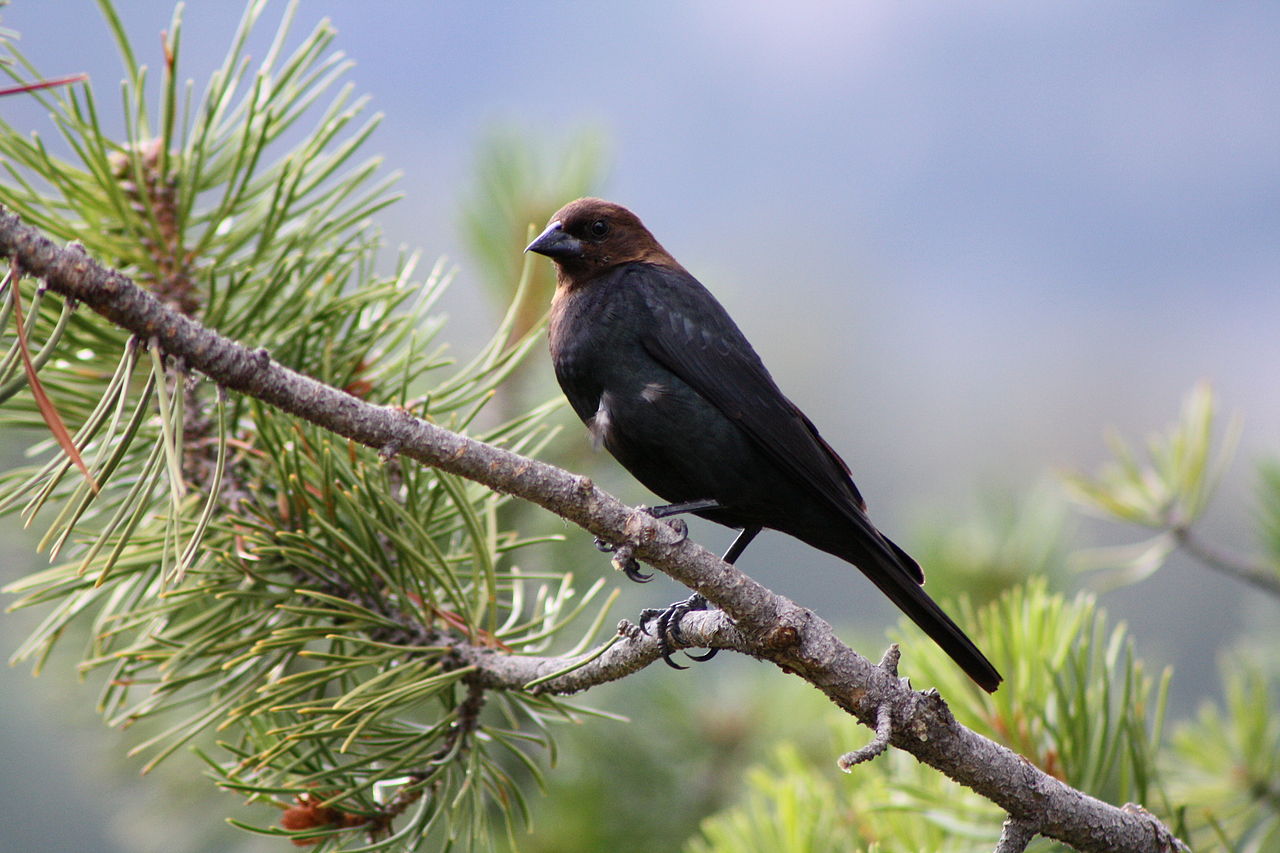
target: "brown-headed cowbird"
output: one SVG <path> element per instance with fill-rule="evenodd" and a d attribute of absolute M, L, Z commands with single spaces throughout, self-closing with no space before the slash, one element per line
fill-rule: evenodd
<path fill-rule="evenodd" d="M 873 526 L 847 466 L 807 418 L 778 388 L 757 354 L 717 299 L 661 246 L 635 215 L 621 205 L 585 197 L 563 207 L 527 249 L 548 256 L 558 267 L 558 284 L 552 305 L 549 338 L 555 373 L 567 398 L 596 440 L 642 483 L 673 505 L 654 509 L 656 516 L 685 511 L 742 531 L 724 558 L 731 563 L 762 528 L 777 529 L 855 565 L 987 691 L 995 691 L 1002 677 L 963 632 L 921 588 L 925 576 L 917 563 Z M 686 611 L 707 604 L 696 596 L 664 612 L 658 623 L 660 642 Z"/>

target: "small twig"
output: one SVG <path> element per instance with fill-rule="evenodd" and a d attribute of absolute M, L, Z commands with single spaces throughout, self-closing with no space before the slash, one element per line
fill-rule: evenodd
<path fill-rule="evenodd" d="M 1022 853 L 1038 832 L 1032 824 L 1010 816 L 1004 821 L 1000 838 L 993 853 Z"/>
<path fill-rule="evenodd" d="M 883 753 L 889 745 L 893 733 L 892 716 L 892 707 L 886 702 L 877 708 L 876 719 L 875 738 L 868 744 L 856 750 L 844 754 L 837 760 L 837 767 L 848 774 L 855 765 L 871 760 Z M 890 651 L 897 649 L 896 643 Z"/>
<path fill-rule="evenodd" d="M 443 746 L 431 756 L 431 762 L 440 761 L 460 747 L 466 749 L 468 740 L 478 727 L 478 719 L 486 701 L 486 692 L 483 686 L 473 682 L 468 684 L 467 697 L 456 707 L 456 720 L 444 740 Z M 371 841 L 390 831 L 392 822 L 429 791 L 439 787 L 439 780 L 429 787 L 415 787 L 431 776 L 427 771 L 409 774 L 401 780 L 394 798 L 368 823 L 366 830 Z"/>
<path fill-rule="evenodd" d="M 901 653 L 899 645 L 896 642 L 887 648 L 878 666 L 893 676 L 898 678 L 898 665 L 900 661 Z"/>
<path fill-rule="evenodd" d="M 1191 848 L 1174 835 L 1157 817 L 1140 804 L 1129 802 L 1121 806 L 1121 811 L 1147 820 L 1155 843 L 1163 851 L 1170 853 L 1191 853 Z"/>
<path fill-rule="evenodd" d="M 595 649 L 574 657 L 514 655 L 486 647 L 459 644 L 453 647 L 461 665 L 474 667 L 477 672 L 467 680 L 490 689 L 513 690 L 528 689 L 532 692 L 559 695 L 568 695 L 625 677 L 643 669 L 661 657 L 658 639 L 625 618 L 619 622 L 617 635 Z M 707 610 L 687 614 L 681 625 L 682 638 L 677 647 L 713 647 L 750 654 L 756 647 L 738 629 L 731 618 L 721 610 Z"/>
<path fill-rule="evenodd" d="M 1170 529 L 1179 545 L 1207 567 L 1252 585 L 1280 599 L 1280 576 L 1273 566 L 1261 560 L 1251 560 L 1226 551 L 1203 541 L 1186 525 L 1176 525 Z"/>
<path fill-rule="evenodd" d="M 630 543 L 622 543 L 614 548 L 611 560 L 612 567 L 627 574 L 635 570 L 633 567 L 635 562 L 634 557 L 635 546 Z"/>

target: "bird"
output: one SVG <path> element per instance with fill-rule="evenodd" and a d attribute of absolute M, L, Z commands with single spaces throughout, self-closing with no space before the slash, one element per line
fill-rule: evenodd
<path fill-rule="evenodd" d="M 688 513 L 740 531 L 723 558 L 733 563 L 762 528 L 780 531 L 854 565 L 953 659 L 982 689 L 993 693 L 1003 679 L 995 667 L 922 588 L 924 573 L 917 562 L 874 526 L 847 464 L 819 433 L 808 417 L 783 394 L 753 347 L 719 301 L 661 245 L 633 212 L 618 204 L 589 196 L 570 202 L 553 215 L 548 225 L 525 249 L 552 259 L 558 279 L 550 310 L 548 337 L 554 374 L 568 402 L 586 426 L 596 446 L 604 448 L 643 485 L 670 504 L 649 510 L 658 518 Z M 697 595 L 659 612 L 658 635 L 663 656 L 671 666 L 668 630 L 678 639 L 679 619 L 688 611 L 709 606 L 703 597 Z M 625 569 L 633 580 L 648 579 L 632 566 Z"/>

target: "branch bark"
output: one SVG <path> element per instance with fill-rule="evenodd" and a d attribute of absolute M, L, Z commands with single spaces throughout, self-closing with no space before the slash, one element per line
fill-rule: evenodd
<path fill-rule="evenodd" d="M 266 351 L 247 348 L 171 309 L 118 272 L 100 266 L 75 245 L 62 249 L 12 214 L 0 208 L 0 256 L 12 258 L 52 290 L 81 303 L 224 386 L 256 398 L 345 437 L 388 454 L 397 453 L 536 504 L 609 541 L 633 545 L 634 555 L 708 598 L 724 612 L 692 613 L 680 624 L 687 643 L 729 648 L 767 660 L 807 681 L 864 724 L 888 733 L 888 741 L 1001 806 L 1023 831 L 1049 836 L 1084 851 L 1168 851 L 1182 846 L 1164 825 L 1146 811 L 1113 807 L 1051 777 L 1014 752 L 958 724 L 937 691 L 914 692 L 887 669 L 873 665 L 839 641 L 830 625 L 812 612 L 772 592 L 643 511 L 634 510 L 594 486 L 589 479 L 440 428 L 397 409 L 372 405 L 275 363 Z M 560 693 L 576 692 L 621 677 L 651 663 L 658 655 L 655 638 L 624 626 L 625 637 L 579 668 L 556 676 L 576 661 L 505 654 L 478 648 L 458 650 L 465 663 L 475 668 L 474 682 L 486 688 L 516 690 L 542 678 L 535 690 Z"/>
<path fill-rule="evenodd" d="M 1011 817 L 1002 825 L 1002 832 L 994 853 L 1022 853 L 1036 834 L 1033 828 Z"/>

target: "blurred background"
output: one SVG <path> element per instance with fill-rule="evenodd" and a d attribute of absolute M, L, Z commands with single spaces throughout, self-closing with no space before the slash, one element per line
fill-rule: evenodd
<path fill-rule="evenodd" d="M 1280 408 L 1280 5 L 1263 3 L 1051 4 L 646 3 L 642 4 L 307 2 L 297 11 L 300 30 L 327 16 L 339 30 L 338 47 L 358 63 L 350 78 L 386 117 L 372 144 L 402 176 L 404 199 L 380 217 L 388 242 L 457 264 L 445 337 L 462 356 L 488 336 L 498 310 L 476 250 L 486 197 L 473 175 L 494 138 L 519 139 L 547 169 L 564 169 L 556 154 L 590 139 L 603 195 L 633 208 L 661 242 L 726 304 L 783 387 L 849 462 L 878 524 L 912 551 L 1003 506 L 1016 513 L 1062 471 L 1094 469 L 1106 456 L 1105 428 L 1140 437 L 1174 420 L 1183 395 L 1198 379 L 1212 382 L 1224 411 L 1241 416 L 1241 446 L 1203 530 L 1207 538 L 1243 552 L 1253 547 L 1249 504 L 1255 461 L 1276 454 Z M 0 799 L 0 851 L 148 849 L 118 823 L 124 793 L 98 765 L 123 751 L 92 717 L 93 696 L 60 677 L 32 680 L 24 668 L 0 668 L 0 770 L 8 796 Z M 1184 713 L 1212 690 L 1217 655 L 1275 618 L 1248 588 L 1178 558 L 1152 580 L 1103 595 L 1107 610 L 1129 623 L 1140 654 L 1156 666 L 1174 664 L 1173 711 Z M 893 611 L 844 565 L 775 534 L 754 545 L 741 566 L 763 582 L 847 626 L 876 658 Z M 17 2 L 3 9 L 3 22 L 43 74 L 90 73 L 100 104 L 111 104 L 120 61 L 100 14 L 89 0 Z M 186 8 L 181 73 L 200 82 L 221 60 L 240 15 L 238 4 L 197 2 Z M 119 12 L 144 61 L 156 68 L 170 0 L 129 0 Z M 0 518 L 0 581 L 37 568 L 31 540 Z M 0 107 L 10 124 L 57 136 L 29 99 L 5 98 Z M 607 463 L 596 478 L 624 500 L 652 503 L 652 497 Z M 1133 533 L 1075 519 L 1076 544 L 1133 541 Z M 7 655 L 39 614 L 6 615 L 0 632 Z M 655 583 L 627 602 L 665 603 L 681 591 Z M 556 440 L 564 454 L 580 453 L 586 440 L 572 427 Z M 728 544 L 730 532 L 702 526 L 693 533 L 713 548 Z M 651 672 L 644 682 L 712 676 Z M 284 4 L 269 7 L 262 49 Z M 209 792 L 193 779 L 192 809 Z M 515 264 L 524 242 L 508 245 Z"/>

